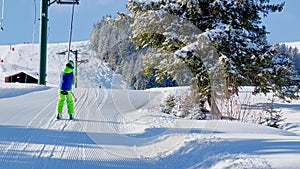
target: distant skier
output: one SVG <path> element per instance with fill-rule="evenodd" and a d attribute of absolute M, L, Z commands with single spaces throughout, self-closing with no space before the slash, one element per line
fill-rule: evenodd
<path fill-rule="evenodd" d="M 69 60 L 66 64 L 64 68 L 62 70 L 60 77 L 60 83 L 59 87 L 58 94 L 59 95 L 56 109 L 57 115 L 57 119 L 61 119 L 62 117 L 62 113 L 65 100 L 66 100 L 67 104 L 68 113 L 69 115 L 69 119 L 71 120 L 73 119 L 74 109 L 74 104 L 72 96 L 72 85 L 75 84 L 76 76 L 75 78 L 74 71 L 74 62 L 71 60 Z"/>

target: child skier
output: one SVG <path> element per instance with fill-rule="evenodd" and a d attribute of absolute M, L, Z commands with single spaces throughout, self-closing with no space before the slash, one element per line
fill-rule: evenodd
<path fill-rule="evenodd" d="M 75 84 L 75 80 L 76 80 L 74 73 L 74 62 L 71 60 L 70 60 L 66 63 L 65 67 L 62 70 L 60 77 L 60 83 L 59 87 L 58 94 L 59 95 L 56 109 L 57 115 L 57 119 L 61 119 L 62 115 L 63 107 L 66 99 L 68 112 L 69 116 L 69 119 L 72 120 L 73 118 L 74 108 L 74 104 L 72 96 L 72 85 Z"/>

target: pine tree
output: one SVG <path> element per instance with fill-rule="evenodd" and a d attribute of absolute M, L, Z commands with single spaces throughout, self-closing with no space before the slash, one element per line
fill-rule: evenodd
<path fill-rule="evenodd" d="M 268 44 L 266 35 L 268 33 L 265 26 L 261 24 L 261 16 L 267 17 L 270 12 L 279 12 L 283 10 L 284 3 L 278 4 L 270 4 L 269 0 L 175 0 L 145 1 L 133 0 L 129 0 L 127 7 L 131 13 L 126 17 L 131 19 L 132 39 L 138 48 L 153 47 L 157 49 L 157 52 L 151 55 L 153 62 L 162 64 L 149 64 L 146 70 L 158 69 L 158 77 L 168 75 L 176 78 L 176 72 L 171 70 L 170 67 L 175 71 L 179 63 L 184 63 L 188 67 L 192 85 L 196 86 L 197 100 L 202 103 L 205 101 L 216 104 L 211 99 L 214 95 L 218 95 L 217 90 L 214 90 L 216 81 L 212 85 L 212 79 L 215 75 L 220 76 L 217 72 L 223 70 L 219 68 L 224 66 L 225 91 L 223 91 L 228 98 L 233 94 L 237 94 L 239 86 L 252 84 L 256 87 L 255 93 L 261 92 L 266 93 L 273 91 L 284 98 L 295 98 L 295 91 L 286 86 L 286 90 L 282 91 L 282 83 L 287 81 L 288 77 L 292 74 L 292 67 L 285 60 L 287 56 L 274 53 L 274 47 Z M 215 62 L 208 63 L 202 59 L 207 55 L 211 55 Z M 285 62 L 278 63 L 278 59 Z M 280 84 L 281 87 L 272 87 Z M 215 51 L 218 56 L 213 56 Z M 204 48 L 207 43 L 209 47 Z M 215 66 L 207 65 L 209 64 L 215 64 Z M 167 67 L 165 63 L 169 63 Z"/>

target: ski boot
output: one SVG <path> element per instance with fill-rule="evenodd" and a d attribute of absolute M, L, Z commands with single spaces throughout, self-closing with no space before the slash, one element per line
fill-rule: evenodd
<path fill-rule="evenodd" d="M 61 114 L 57 114 L 57 118 L 56 116 L 57 120 L 58 120 L 62 118 L 62 115 Z"/>

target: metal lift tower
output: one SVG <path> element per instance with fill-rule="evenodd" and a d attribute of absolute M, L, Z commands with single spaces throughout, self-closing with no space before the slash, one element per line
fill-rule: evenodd
<path fill-rule="evenodd" d="M 40 22 L 40 64 L 39 75 L 39 79 L 38 83 L 41 85 L 46 85 L 46 74 L 47 56 L 47 31 L 48 13 L 48 7 L 55 2 L 59 4 L 68 4 L 77 5 L 79 4 L 79 0 L 53 0 L 52 2 L 49 0 L 40 0 L 41 11 Z"/>

